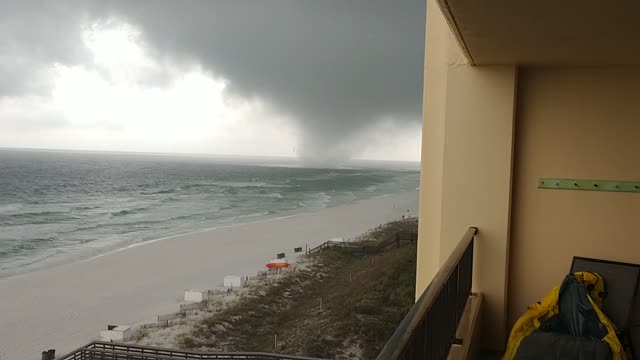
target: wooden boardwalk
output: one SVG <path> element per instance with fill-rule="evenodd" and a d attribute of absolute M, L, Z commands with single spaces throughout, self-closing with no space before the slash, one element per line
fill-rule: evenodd
<path fill-rule="evenodd" d="M 327 241 L 307 251 L 307 254 L 311 254 L 320 251 L 331 248 L 337 248 L 349 250 L 356 252 L 360 252 L 371 253 L 385 251 L 389 250 L 390 248 L 399 247 L 407 243 L 412 243 L 417 241 L 418 234 L 415 232 L 397 232 L 394 237 L 380 243 L 374 244 L 368 244 L 359 242 L 351 243 L 353 242 L 335 241 Z"/>

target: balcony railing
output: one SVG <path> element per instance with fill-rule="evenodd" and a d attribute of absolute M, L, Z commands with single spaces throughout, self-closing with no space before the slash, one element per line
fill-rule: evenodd
<path fill-rule="evenodd" d="M 451 346 L 460 342 L 456 337 L 456 332 L 466 304 L 471 292 L 472 281 L 474 240 L 477 229 L 472 227 L 468 229 L 458 245 L 440 269 L 424 292 L 411 309 L 379 355 L 377 360 L 414 359 L 447 359 Z"/>

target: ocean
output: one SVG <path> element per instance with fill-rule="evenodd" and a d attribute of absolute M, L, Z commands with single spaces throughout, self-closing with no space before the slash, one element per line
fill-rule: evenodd
<path fill-rule="evenodd" d="M 277 158 L 221 157 L 57 151 L 0 150 L 0 279 L 56 265 L 88 258 L 169 236 L 234 224 L 253 222 L 318 210 L 380 195 L 415 190 L 419 182 L 418 164 L 382 162 L 355 162 L 339 169 L 301 168 L 295 159 Z"/>

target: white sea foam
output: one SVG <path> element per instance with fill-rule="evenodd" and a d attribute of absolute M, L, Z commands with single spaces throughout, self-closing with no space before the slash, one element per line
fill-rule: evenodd
<path fill-rule="evenodd" d="M 388 170 L 309 169 L 305 168 L 221 164 L 211 162 L 178 164 L 171 158 L 109 154 L 23 153 L 15 156 L 2 152 L 4 167 L 0 177 L 0 278 L 97 256 L 165 238 L 204 229 L 283 217 L 339 205 L 385 193 L 413 190 L 417 184 L 417 172 L 412 174 Z M 398 178 L 409 179 L 397 182 Z"/>

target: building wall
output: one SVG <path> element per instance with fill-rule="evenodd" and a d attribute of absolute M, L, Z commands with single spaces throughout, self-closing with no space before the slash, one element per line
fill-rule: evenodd
<path fill-rule="evenodd" d="M 506 312 L 507 276 L 513 141 L 516 71 L 514 66 L 458 66 L 449 70 L 447 93 L 447 114 L 446 118 L 441 216 L 440 259 L 443 263 L 456 246 L 469 226 L 475 226 L 479 229 L 474 246 L 474 262 L 473 291 L 482 293 L 484 299 L 480 317 L 487 320 L 482 326 L 482 343 L 488 348 L 503 348 L 505 338 L 498 335 L 507 332 Z"/>
<path fill-rule="evenodd" d="M 511 238 L 510 242 L 508 315 L 509 328 L 525 310 L 528 304 L 538 301 L 568 273 L 573 255 L 636 263 L 640 263 L 640 238 L 636 227 L 640 218 L 640 194 L 584 191 L 550 190 L 537 189 L 537 178 L 542 177 L 557 177 L 640 181 L 640 72 L 640 68 L 549 68 L 523 69 L 519 70 L 517 104 Z"/>
<path fill-rule="evenodd" d="M 444 124 L 446 112 L 446 92 L 449 44 L 452 40 L 448 27 L 443 16 L 434 0 L 427 0 L 427 6 L 425 43 L 425 56 L 423 102 L 423 120 L 421 158 L 419 234 L 416 279 L 416 300 L 420 296 L 439 269 L 440 261 L 440 247 L 442 188 L 444 140 Z M 438 241 L 426 241 L 426 239 L 438 239 Z"/>
<path fill-rule="evenodd" d="M 416 295 L 419 297 L 440 267 L 446 260 L 469 226 L 476 226 L 480 229 L 477 238 L 475 255 L 474 290 L 483 293 L 482 319 L 492 319 L 483 325 L 484 346 L 498 348 L 503 346 L 506 329 L 506 297 L 510 199 L 516 69 L 512 66 L 473 67 L 468 64 L 435 1 L 428 0 L 424 84 L 422 161 Z"/>

